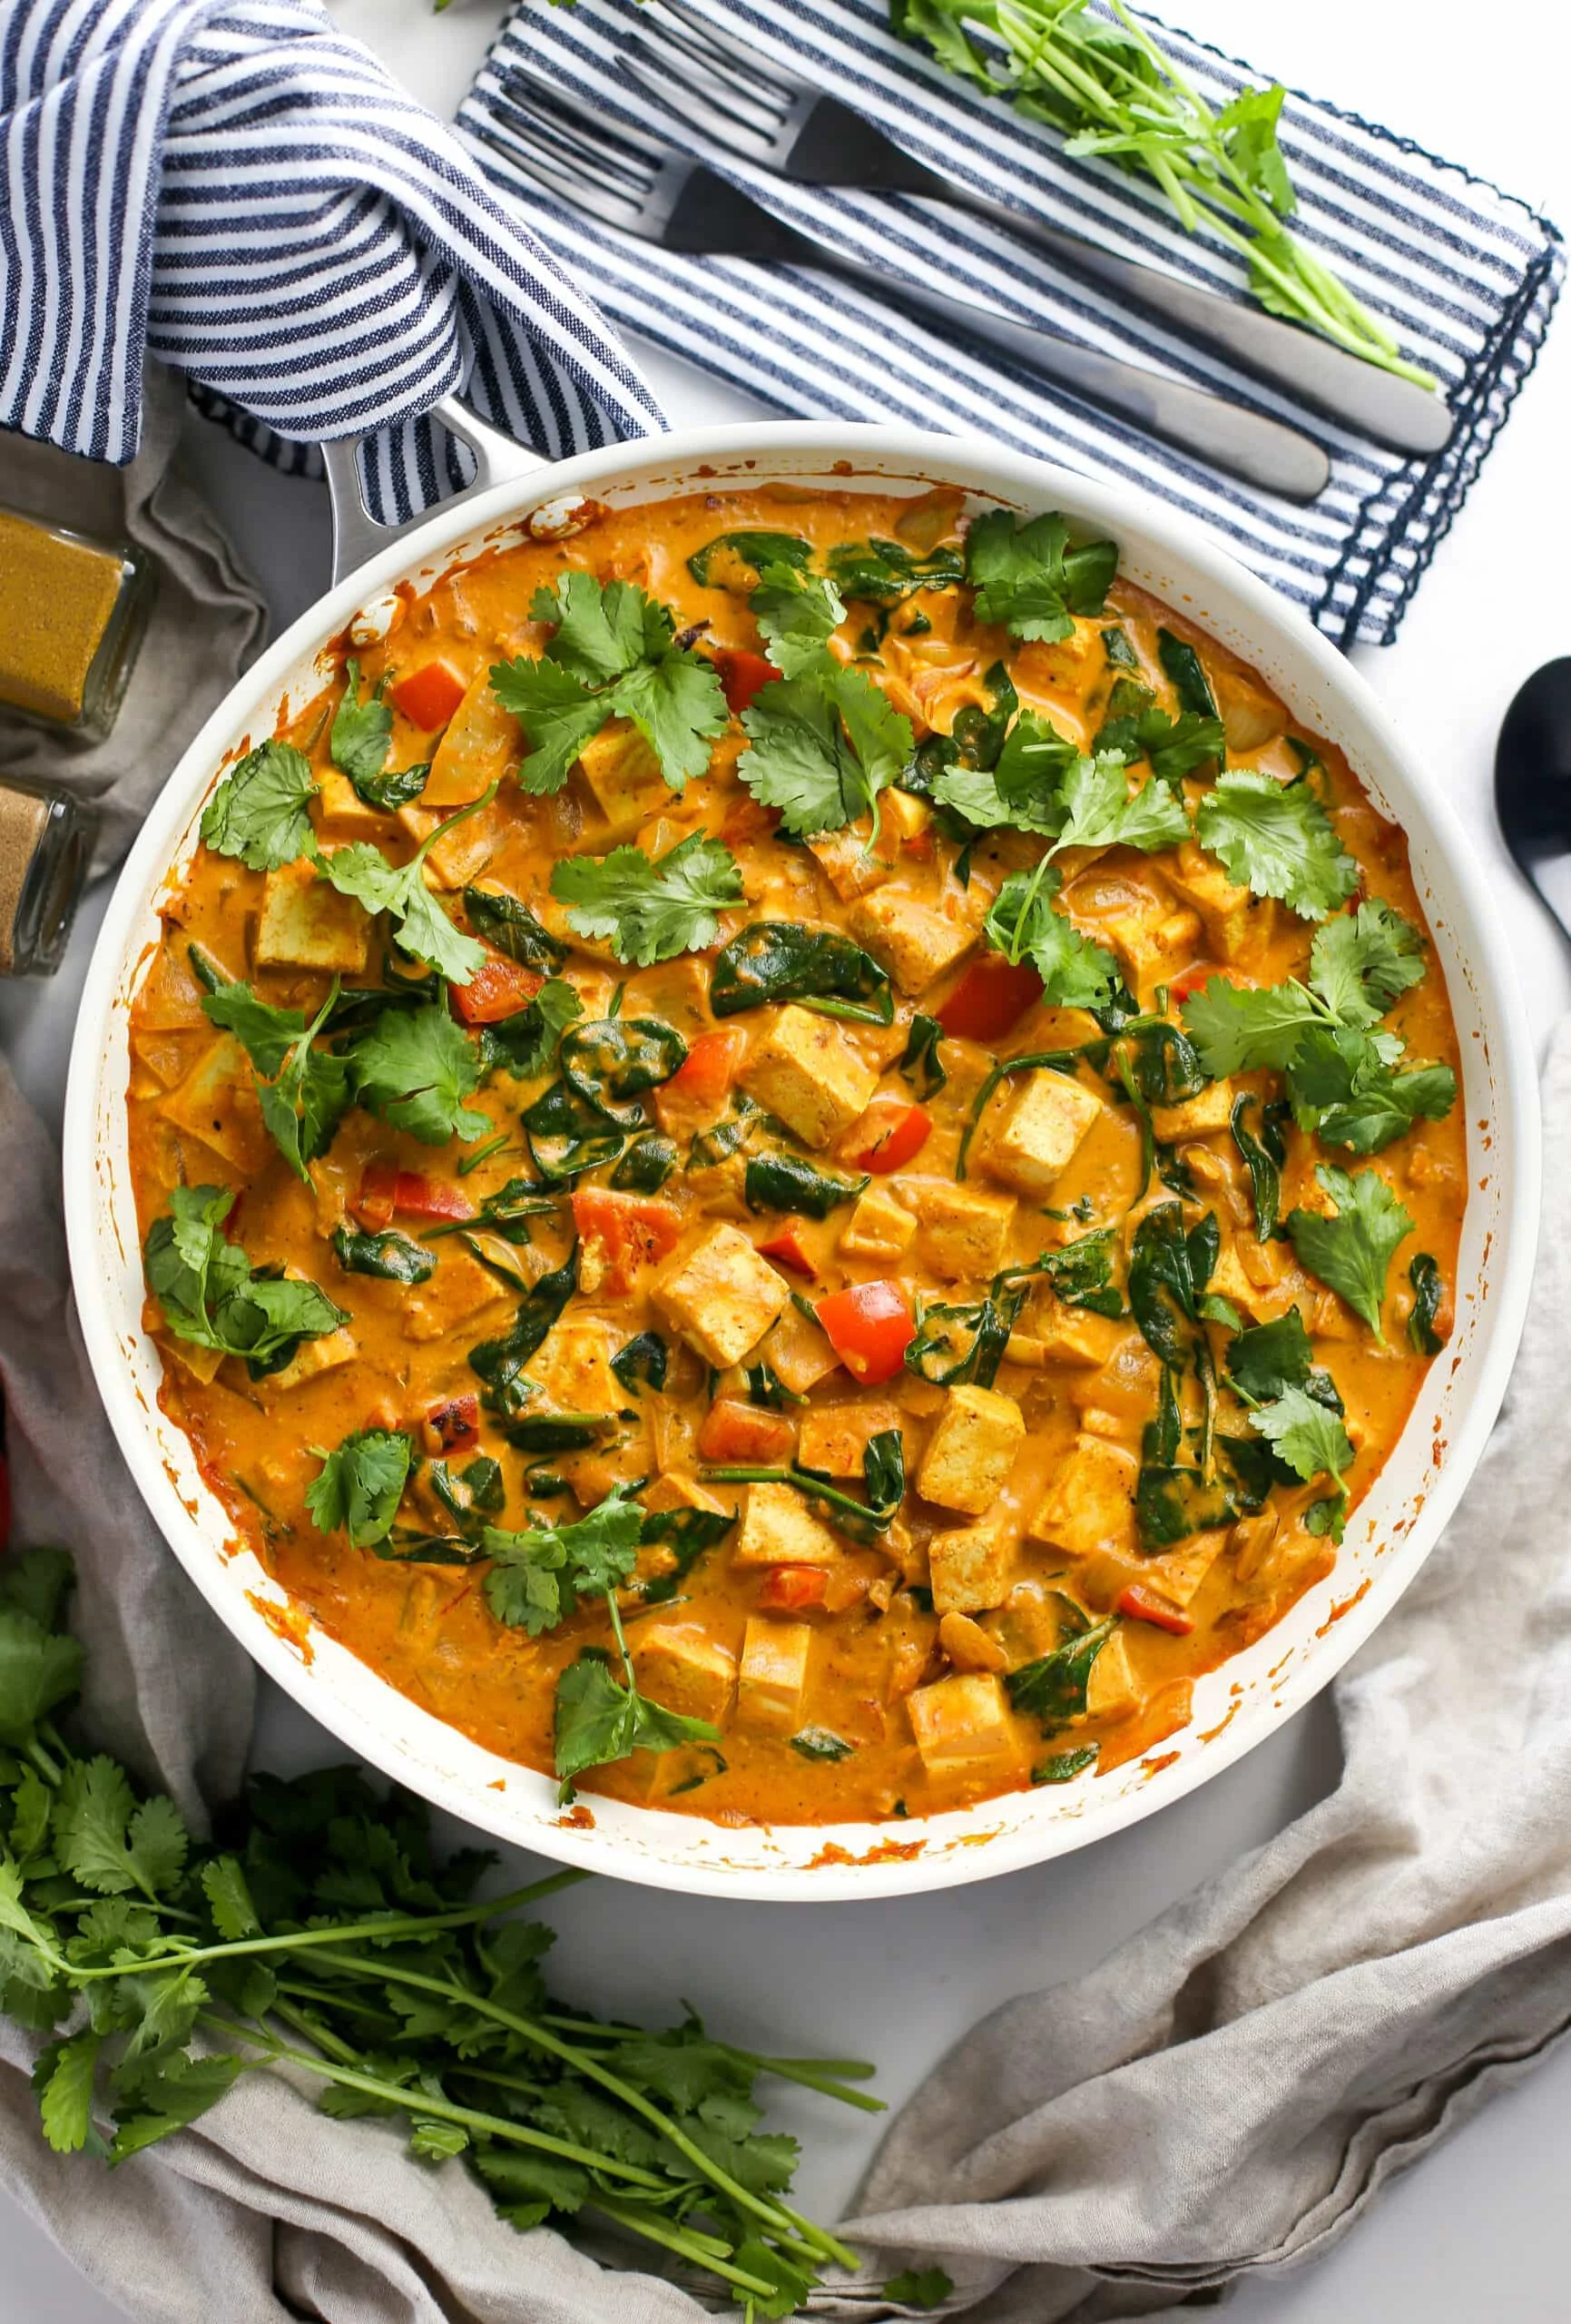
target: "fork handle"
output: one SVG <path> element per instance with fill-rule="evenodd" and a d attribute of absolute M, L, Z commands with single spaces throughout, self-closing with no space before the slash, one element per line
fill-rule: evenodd
<path fill-rule="evenodd" d="M 1236 403 L 1138 365 L 1102 354 L 1041 329 L 1023 325 L 994 308 L 965 300 L 862 264 L 800 237 L 799 261 L 850 281 L 888 300 L 920 310 L 991 343 L 1101 407 L 1119 412 L 1144 430 L 1196 455 L 1228 474 L 1295 502 L 1312 501 L 1330 481 L 1330 461 L 1324 449 L 1307 435 Z"/>
<path fill-rule="evenodd" d="M 1442 396 L 1388 371 L 1308 330 L 1143 262 L 1127 258 L 930 172 L 920 195 L 987 220 L 1176 323 L 1193 336 L 1220 347 L 1250 370 L 1390 447 L 1412 454 L 1431 456 L 1443 449 L 1452 432 L 1453 418 Z"/>

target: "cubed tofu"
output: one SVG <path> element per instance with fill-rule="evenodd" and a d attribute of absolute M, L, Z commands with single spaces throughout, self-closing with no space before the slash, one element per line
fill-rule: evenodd
<path fill-rule="evenodd" d="M 902 1417 L 897 1406 L 880 1402 L 810 1407 L 800 1418 L 797 1459 L 800 1465 L 836 1478 L 860 1478 L 863 1474 L 863 1457 L 868 1444 L 875 1435 L 902 1428 Z"/>
<path fill-rule="evenodd" d="M 1089 1311 L 1068 1306 L 1050 1292 L 1043 1291 L 1034 1299 L 1027 1329 L 1040 1342 L 1043 1365 L 1054 1368 L 1098 1369 L 1109 1361 L 1125 1331 L 1119 1323 Z"/>
<path fill-rule="evenodd" d="M 996 1788 L 1019 1777 L 1025 1760 L 1000 1679 L 994 1674 L 977 1672 L 950 1676 L 909 1695 L 908 1706 L 913 1733 L 927 1775 L 935 1781 L 977 1780 Z"/>
<path fill-rule="evenodd" d="M 939 1275 L 951 1283 L 974 1278 L 990 1278 L 999 1268 L 1016 1206 L 1014 1198 L 987 1194 L 972 1187 L 933 1177 L 903 1177 L 897 1181 L 898 1194 L 915 1214 L 921 1229 L 918 1255 Z"/>
<path fill-rule="evenodd" d="M 399 1303 L 403 1336 L 416 1343 L 433 1342 L 444 1336 L 449 1330 L 479 1315 L 486 1308 L 506 1302 L 514 1295 L 486 1266 L 448 1242 L 441 1246 L 442 1256 L 435 1275 L 417 1292 L 406 1295 Z"/>
<path fill-rule="evenodd" d="M 1151 1108 L 1154 1132 L 1160 1142 L 1168 1143 L 1215 1134 L 1229 1129 L 1234 1092 L 1231 1081 L 1224 1078 L 1213 1082 L 1193 1098 L 1173 1106 L 1155 1105 Z"/>
<path fill-rule="evenodd" d="M 467 818 L 434 843 L 424 862 L 427 886 L 452 892 L 476 881 L 496 851 L 499 830 L 493 807 Z M 421 800 L 398 811 L 397 822 L 417 842 L 423 842 L 450 811 L 427 807 L 423 795 Z"/>
<path fill-rule="evenodd" d="M 637 832 L 669 803 L 671 797 L 653 752 L 629 720 L 614 719 L 586 743 L 580 753 L 579 764 L 586 785 L 614 837 Z"/>
<path fill-rule="evenodd" d="M 1036 1068 L 1005 1084 L 1005 1106 L 992 1117 L 981 1158 L 989 1175 L 1029 1196 L 1044 1199 L 1049 1196 L 1057 1179 L 1104 1109 L 1104 1102 L 1077 1080 L 1050 1068 Z"/>
<path fill-rule="evenodd" d="M 1222 1254 L 1207 1286 L 1208 1294 L 1228 1300 L 1242 1315 L 1261 1319 L 1278 1315 L 1291 1302 L 1288 1293 L 1280 1287 L 1257 1283 L 1243 1264 L 1236 1243 L 1230 1239 L 1224 1244 Z"/>
<path fill-rule="evenodd" d="M 792 1305 L 787 1306 L 763 1343 L 759 1354 L 792 1395 L 805 1395 L 840 1367 L 840 1360 L 824 1333 Z"/>
<path fill-rule="evenodd" d="M 225 1360 L 225 1350 L 182 1341 L 171 1335 L 167 1338 L 160 1337 L 158 1344 L 166 1364 L 172 1359 L 181 1369 L 201 1384 L 210 1384 Z"/>
<path fill-rule="evenodd" d="M 529 1364 L 529 1375 L 542 1389 L 550 1404 L 558 1412 L 610 1414 L 634 1402 L 611 1370 L 611 1361 L 626 1339 L 625 1330 L 602 1316 L 578 1316 L 556 1323 Z"/>
<path fill-rule="evenodd" d="M 897 1198 L 888 1186 L 874 1182 L 859 1198 L 851 1216 L 837 1245 L 843 1256 L 894 1262 L 902 1256 L 917 1231 L 917 1218 Z"/>
<path fill-rule="evenodd" d="M 248 1056 L 237 1041 L 226 1033 L 206 1049 L 180 1085 L 163 1101 L 161 1110 L 165 1120 L 218 1153 L 245 1177 L 255 1176 L 274 1148 L 261 1116 Z"/>
<path fill-rule="evenodd" d="M 731 1554 L 734 1567 L 753 1568 L 780 1564 L 828 1565 L 838 1562 L 844 1553 L 840 1541 L 814 1513 L 810 1505 L 794 1487 L 778 1482 L 757 1482 L 746 1487 L 746 1507 Z"/>
<path fill-rule="evenodd" d="M 634 1633 L 632 1657 L 640 1689 L 668 1710 L 719 1725 L 729 1712 L 737 1682 L 737 1662 L 732 1652 L 696 1623 L 655 1620 L 639 1624 Z"/>
<path fill-rule="evenodd" d="M 935 1534 L 928 1544 L 928 1564 L 934 1608 L 938 1614 L 987 1610 L 1001 1605 L 1009 1593 L 1014 1553 L 1011 1539 L 1001 1524 L 981 1523 Z"/>
<path fill-rule="evenodd" d="M 1224 1527 L 1198 1533 L 1174 1548 L 1144 1561 L 1140 1585 L 1182 1610 L 1191 1603 L 1226 1544 L 1229 1529 Z"/>
<path fill-rule="evenodd" d="M 1131 990 L 1141 997 L 1194 959 L 1203 924 L 1195 910 L 1176 904 L 1169 895 L 1142 889 L 1124 909 L 1102 919 L 1098 932 L 1115 952 Z"/>
<path fill-rule="evenodd" d="M 1134 1492 L 1137 1472 L 1135 1459 L 1120 1446 L 1088 1433 L 1081 1433 L 1027 1528 L 1032 1538 L 1080 1557 L 1100 1551 L 1135 1552 Z"/>
<path fill-rule="evenodd" d="M 490 655 L 486 655 L 445 731 L 431 762 L 430 773 L 419 801 L 424 807 L 448 811 L 477 799 L 491 784 L 521 761 L 525 748 L 518 723 L 497 701 L 490 684 Z"/>
<path fill-rule="evenodd" d="M 735 1495 L 728 1502 L 688 1475 L 677 1471 L 664 1470 L 639 1494 L 643 1508 L 651 1513 L 692 1510 L 712 1514 L 735 1514 Z"/>
<path fill-rule="evenodd" d="M 790 1734 L 800 1727 L 813 1633 L 807 1624 L 777 1622 L 759 1616 L 747 1620 L 739 1668 L 735 1722 L 740 1730 L 760 1734 Z"/>
<path fill-rule="evenodd" d="M 268 1393 L 290 1391 L 328 1372 L 357 1360 L 358 1344 L 351 1332 L 346 1327 L 317 1338 L 304 1340 L 287 1364 L 267 1375 L 260 1386 Z"/>
<path fill-rule="evenodd" d="M 831 1144 L 865 1111 L 879 1079 L 878 1067 L 866 1063 L 853 1039 L 835 1021 L 793 1004 L 783 1007 L 762 1037 L 751 1047 L 738 1077 L 741 1086 L 808 1147 L 820 1148 Z"/>
<path fill-rule="evenodd" d="M 951 1389 L 919 1468 L 917 1488 L 925 1500 L 978 1517 L 990 1509 L 1007 1479 L 1026 1433 L 1020 1408 L 1011 1397 L 989 1389 L 962 1384 Z"/>
<path fill-rule="evenodd" d="M 1115 1721 L 1131 1716 L 1142 1699 L 1141 1690 L 1131 1665 L 1122 1629 L 1115 1629 L 1096 1654 L 1087 1680 L 1085 1718 L 1089 1720 Z"/>
<path fill-rule="evenodd" d="M 881 820 L 878 841 L 869 847 L 867 818 L 859 825 L 809 842 L 809 850 L 822 868 L 838 898 L 846 903 L 886 882 L 898 862 L 901 836 L 887 820 Z"/>
<path fill-rule="evenodd" d="M 349 841 L 376 837 L 383 824 L 385 813 L 362 800 L 347 776 L 335 769 L 327 769 L 319 775 L 318 835 L 325 839 Z"/>
<path fill-rule="evenodd" d="M 1271 941 L 1276 928 L 1276 906 L 1270 899 L 1256 899 L 1247 888 L 1232 881 L 1221 864 L 1190 840 L 1164 862 L 1164 875 L 1177 894 L 1199 912 L 1211 950 L 1222 962 L 1239 963 L 1253 956 Z"/>
<path fill-rule="evenodd" d="M 365 969 L 368 952 L 371 921 L 358 900 L 339 894 L 309 860 L 303 859 L 267 873 L 254 954 L 258 966 L 287 966 L 355 973 Z"/>
<path fill-rule="evenodd" d="M 938 904 L 920 901 L 902 888 L 887 884 L 855 904 L 849 916 L 852 934 L 885 966 L 902 992 L 917 997 L 975 946 L 978 932 L 965 916 L 959 898 L 947 898 Z"/>
<path fill-rule="evenodd" d="M 695 1246 L 668 1262 L 653 1282 L 653 1297 L 657 1307 L 705 1361 L 722 1369 L 743 1361 L 790 1304 L 787 1286 L 738 1227 L 723 1222 L 714 1226 Z"/>

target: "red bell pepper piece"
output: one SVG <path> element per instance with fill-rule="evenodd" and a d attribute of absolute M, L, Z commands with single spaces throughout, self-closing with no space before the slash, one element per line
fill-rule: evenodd
<path fill-rule="evenodd" d="M 391 703 L 412 725 L 425 732 L 434 732 L 448 724 L 467 691 L 466 682 L 456 675 L 445 662 L 434 661 L 401 678 L 390 690 Z"/>
<path fill-rule="evenodd" d="M 712 1404 L 701 1426 L 696 1442 L 700 1458 L 708 1462 L 778 1465 L 789 1460 L 794 1449 L 795 1432 L 791 1422 L 781 1415 L 735 1399 L 722 1397 Z"/>
<path fill-rule="evenodd" d="M 702 1125 L 713 1119 L 722 1110 L 746 1048 L 746 1035 L 740 1028 L 731 1027 L 698 1036 L 691 1044 L 683 1065 L 656 1091 L 656 1108 L 664 1128 L 693 1122 Z"/>
<path fill-rule="evenodd" d="M 535 995 L 545 981 L 543 976 L 499 954 L 492 954 L 481 964 L 468 984 L 450 986 L 454 1013 L 465 1026 L 493 1024 L 519 1012 Z"/>
<path fill-rule="evenodd" d="M 369 1231 L 380 1231 L 390 1226 L 396 1205 L 398 1173 L 394 1165 L 377 1162 L 368 1166 L 363 1173 L 359 1188 L 351 1206 L 360 1224 Z"/>
<path fill-rule="evenodd" d="M 987 1041 L 998 1039 L 1009 1030 L 1028 1008 L 1040 999 L 1044 989 L 1040 974 L 1028 963 L 1013 964 L 1000 954 L 991 954 L 972 962 L 936 1013 L 946 1036 Z"/>
<path fill-rule="evenodd" d="M 1147 1592 L 1142 1585 L 1136 1583 L 1126 1586 L 1116 1601 L 1116 1611 L 1128 1617 L 1146 1621 L 1176 1636 L 1187 1636 L 1195 1627 L 1192 1617 L 1175 1606 Z"/>
<path fill-rule="evenodd" d="M 423 1173 L 402 1170 L 388 1163 L 373 1163 L 367 1167 L 352 1208 L 362 1225 L 370 1229 L 385 1228 L 396 1214 L 442 1221 L 464 1221 L 476 1216 L 476 1206 L 458 1186 L 430 1179 Z"/>
<path fill-rule="evenodd" d="M 841 1150 L 845 1159 L 854 1168 L 879 1175 L 891 1174 L 911 1160 L 926 1143 L 932 1128 L 931 1118 L 923 1106 L 885 1103 L 873 1107 L 849 1133 Z"/>
<path fill-rule="evenodd" d="M 592 1187 L 576 1189 L 571 1197 L 575 1228 L 583 1246 L 582 1265 L 600 1271 L 597 1288 L 621 1294 L 629 1290 L 637 1269 L 664 1257 L 681 1236 L 681 1214 L 668 1203 Z"/>
<path fill-rule="evenodd" d="M 906 1348 L 916 1335 L 916 1324 L 903 1289 L 894 1281 L 877 1280 L 833 1293 L 814 1304 L 817 1319 L 840 1359 L 859 1383 L 875 1385 L 894 1377 L 901 1370 Z"/>
<path fill-rule="evenodd" d="M 815 1276 L 819 1270 L 803 1247 L 797 1231 L 788 1226 L 772 1236 L 771 1239 L 757 1246 L 760 1254 L 789 1272 L 809 1278 Z"/>
<path fill-rule="evenodd" d="M 722 648 L 713 656 L 727 706 L 733 715 L 741 715 L 765 686 L 781 679 L 782 673 L 764 657 L 753 652 L 740 649 Z"/>
<path fill-rule="evenodd" d="M 823 1568 L 780 1566 L 768 1569 L 761 1579 L 758 1600 L 761 1610 L 771 1611 L 796 1611 L 825 1604 L 830 1579 Z"/>

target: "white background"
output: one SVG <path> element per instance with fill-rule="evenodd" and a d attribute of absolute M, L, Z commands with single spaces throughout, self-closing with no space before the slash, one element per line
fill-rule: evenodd
<path fill-rule="evenodd" d="M 1044 1868 L 925 1900 L 815 1907 L 697 1902 L 591 1884 L 557 1902 L 558 1982 L 575 1999 L 603 2009 L 658 2015 L 696 1992 L 718 2029 L 761 2049 L 875 2057 L 884 2094 L 898 2102 L 977 2015 L 1017 1991 L 1079 1974 L 1186 1889 L 1262 1842 L 1337 1779 L 1335 1719 L 1323 1700 L 1196 1796 L 1113 1840 Z M 1571 997 L 1566 947 L 1510 871 L 1491 817 L 1491 755 L 1501 714 L 1520 680 L 1541 661 L 1571 652 L 1566 537 L 1571 522 L 1571 318 L 1564 314 L 1469 506 L 1438 555 L 1395 647 L 1357 655 L 1455 806 L 1492 875 L 1539 1040 Z M 1390 2192 L 1353 2238 L 1302 2273 L 1247 2282 L 1229 2308 L 1238 2324 L 1565 2323 L 1571 2315 L 1565 2222 L 1571 2163 L 1571 2053 L 1563 2050 Z M 1571 228 L 1571 153 L 1561 103 L 1571 59 L 1562 0 L 1527 0 L 1498 24 L 1457 0 L 1173 1 L 1186 27 L 1296 84 L 1327 95 L 1497 181 Z M 319 487 L 279 478 L 208 429 L 201 450 L 211 492 L 284 624 L 327 583 L 327 511 Z M 429 16 L 422 0 L 333 0 L 333 11 L 439 113 L 454 110 L 501 13 L 486 0 Z M 4 2324 L 104 2324 L 120 2312 L 79 2280 L 3 2192 Z M 0 991 L 0 1035 L 37 1101 L 57 1110 L 72 1017 L 96 910 L 91 899 L 68 965 L 53 986 Z M 809 2144 L 800 2193 L 827 2218 L 846 2202 L 872 2138 L 866 2118 L 817 2102 L 781 2112 Z M 636 350 L 676 424 L 747 415 L 749 400 L 648 350 Z M 332 1739 L 265 1686 L 260 1749 L 273 1766 L 306 1765 L 337 1754 Z M 83 2162 L 83 2201 L 93 2201 L 92 2164 Z"/>

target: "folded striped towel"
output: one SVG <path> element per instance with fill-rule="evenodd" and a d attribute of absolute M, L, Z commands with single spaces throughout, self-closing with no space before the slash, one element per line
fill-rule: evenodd
<path fill-rule="evenodd" d="M 1313 98 L 1289 95 L 1280 140 L 1301 199 L 1294 229 L 1391 326 L 1409 354 L 1438 376 L 1458 423 L 1445 452 L 1430 459 L 1404 458 L 1230 369 L 1227 359 L 1086 281 L 1072 281 L 1008 232 L 957 212 L 940 236 L 911 200 L 790 186 L 713 147 L 617 74 L 616 50 L 640 13 L 637 0 L 578 0 L 571 8 L 520 0 L 458 115 L 479 166 L 524 202 L 536 224 L 618 321 L 796 417 L 906 419 L 948 432 L 977 430 L 1089 474 L 1138 484 L 1203 520 L 1339 643 L 1389 641 L 1426 565 L 1468 490 L 1541 344 L 1564 267 L 1559 234 L 1525 205 L 1389 133 Z M 1098 349 L 1158 366 L 1291 420 L 1325 443 L 1334 461 L 1330 487 L 1307 509 L 1243 486 L 1074 398 L 1005 357 L 809 269 L 671 255 L 574 216 L 547 202 L 478 137 L 500 73 L 516 66 L 701 158 L 821 244 L 975 295 Z M 1104 162 L 1065 161 L 1060 134 L 979 94 L 892 35 L 887 0 L 792 0 L 788 10 L 751 0 L 688 0 L 702 14 L 870 119 L 920 161 L 957 181 L 1241 299 L 1238 261 L 1218 241 L 1183 235 L 1153 189 Z M 1218 105 L 1261 75 L 1147 18 L 1177 65 Z"/>
<path fill-rule="evenodd" d="M 394 520 L 462 484 L 467 456 L 414 416 L 456 388 L 486 418 L 554 457 L 662 428 L 659 407 L 619 343 L 569 273 L 476 172 L 456 136 L 419 106 L 310 0 L 3 0 L 0 27 L 0 423 L 93 458 L 123 464 L 136 450 L 144 350 L 183 369 L 204 404 L 283 466 L 302 466 L 309 442 L 380 429 L 367 477 L 376 515 Z"/>

